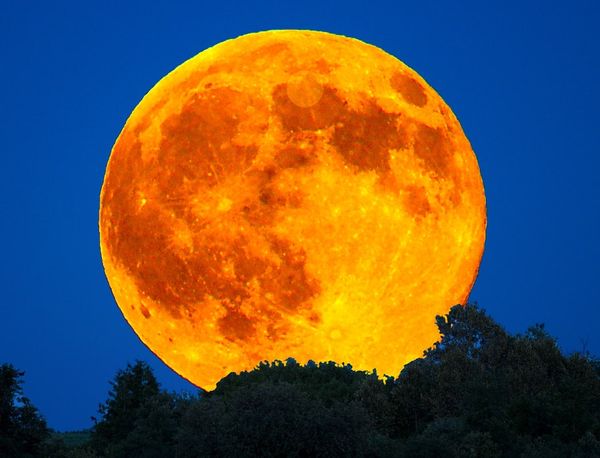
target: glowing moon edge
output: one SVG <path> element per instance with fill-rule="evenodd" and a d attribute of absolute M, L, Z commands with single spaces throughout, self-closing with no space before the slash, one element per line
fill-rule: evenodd
<path fill-rule="evenodd" d="M 132 111 L 111 152 L 100 197 L 99 227 L 102 259 L 109 284 L 122 313 L 142 341 L 171 368 L 194 384 L 210 390 L 227 373 L 251 369 L 262 360 L 286 359 L 345 362 L 362 371 L 377 368 L 379 374 L 396 374 L 438 338 L 433 318 L 467 299 L 479 269 L 485 240 L 486 220 L 485 197 L 477 160 L 459 122 L 440 96 L 413 70 L 380 49 L 352 38 L 315 31 L 286 30 L 252 33 L 219 44 L 198 54 L 161 79 Z"/>

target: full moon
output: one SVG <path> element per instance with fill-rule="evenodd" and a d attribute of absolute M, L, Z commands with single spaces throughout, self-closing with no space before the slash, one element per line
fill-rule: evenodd
<path fill-rule="evenodd" d="M 397 375 L 405 364 L 418 357 L 439 338 L 434 317 L 467 300 L 478 271 L 485 241 L 486 211 L 483 185 L 476 157 L 456 117 L 442 99 L 415 71 L 379 48 L 352 38 L 316 31 L 284 30 L 248 34 L 216 45 L 189 59 L 158 82 L 133 111 L 112 148 L 101 192 L 99 221 L 101 254 L 108 282 L 122 313 L 142 341 L 171 368 L 193 383 L 209 391 L 227 373 L 253 369 L 262 360 L 332 361 L 348 363 L 358 370 L 377 370 L 379 374 Z"/>

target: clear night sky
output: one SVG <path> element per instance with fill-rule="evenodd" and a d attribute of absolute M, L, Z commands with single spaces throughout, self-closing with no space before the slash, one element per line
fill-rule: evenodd
<path fill-rule="evenodd" d="M 583 341 L 592 353 L 600 355 L 600 226 L 600 199 L 598 172 L 600 165 L 600 9 L 598 1 L 563 2 L 560 8 L 547 1 L 484 2 L 320 1 L 288 2 L 284 1 L 256 2 L 3 2 L 0 11 L 0 103 L 1 163 L 0 195 L 2 255 L 1 278 L 0 363 L 9 362 L 26 371 L 25 391 L 55 430 L 88 428 L 116 370 L 139 358 L 150 362 L 163 386 L 171 390 L 195 389 L 159 361 L 139 340 L 123 318 L 112 297 L 101 263 L 97 226 L 100 188 L 111 147 L 132 109 L 159 79 L 179 64 L 211 45 L 250 32 L 280 28 L 316 29 L 351 36 L 383 48 L 415 69 L 439 92 L 458 117 L 478 157 L 488 200 L 488 238 L 479 276 L 471 297 L 511 332 L 522 332 L 534 322 L 544 322 L 566 352 L 581 350 Z"/>

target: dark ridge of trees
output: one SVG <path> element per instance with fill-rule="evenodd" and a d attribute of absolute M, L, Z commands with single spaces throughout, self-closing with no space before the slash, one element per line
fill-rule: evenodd
<path fill-rule="evenodd" d="M 351 366 L 328 362 L 300 364 L 293 360 L 260 363 L 254 370 L 230 375 L 221 380 L 214 391 L 190 395 L 162 391 L 148 364 L 138 361 L 117 372 L 106 400 L 99 408 L 99 419 L 86 438 L 84 432 L 68 446 L 66 434 L 62 442 L 52 441 L 45 423 L 31 405 L 14 399 L 23 399 L 20 384 L 22 374 L 10 366 L 2 366 L 2 391 L 0 411 L 0 447 L 13 447 L 7 456 L 94 457 L 321 457 L 566 457 L 581 458 L 600 457 L 600 362 L 587 354 L 562 355 L 554 338 L 540 325 L 531 326 L 523 335 L 509 335 L 477 305 L 454 306 L 446 316 L 436 318 L 442 338 L 421 357 L 407 365 L 397 377 L 380 380 L 375 373 L 353 370 Z M 27 421 L 13 412 L 27 404 L 31 412 Z M 12 387 L 12 396 L 4 387 Z"/>

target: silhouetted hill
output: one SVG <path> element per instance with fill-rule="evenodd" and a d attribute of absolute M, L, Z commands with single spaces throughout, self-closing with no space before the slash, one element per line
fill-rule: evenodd
<path fill-rule="evenodd" d="M 379 379 L 375 373 L 353 370 L 351 366 L 328 362 L 299 364 L 292 360 L 260 363 L 254 370 L 230 375 L 221 380 L 214 391 L 188 395 L 164 392 L 147 364 L 139 361 L 116 373 L 107 400 L 100 406 L 100 419 L 92 431 L 51 436 L 32 405 L 28 417 L 19 412 L 20 381 L 11 365 L 2 365 L 2 405 L 0 413 L 0 455 L 8 450 L 15 456 L 92 457 L 205 457 L 216 456 L 307 457 L 317 456 L 404 457 L 600 457 L 600 362 L 587 354 L 564 355 L 542 325 L 535 325 L 521 335 L 509 335 L 480 308 L 471 305 L 453 307 L 447 316 L 436 318 L 442 337 L 424 356 L 408 364 L 396 378 Z M 23 438 L 37 430 L 28 440 Z"/>

